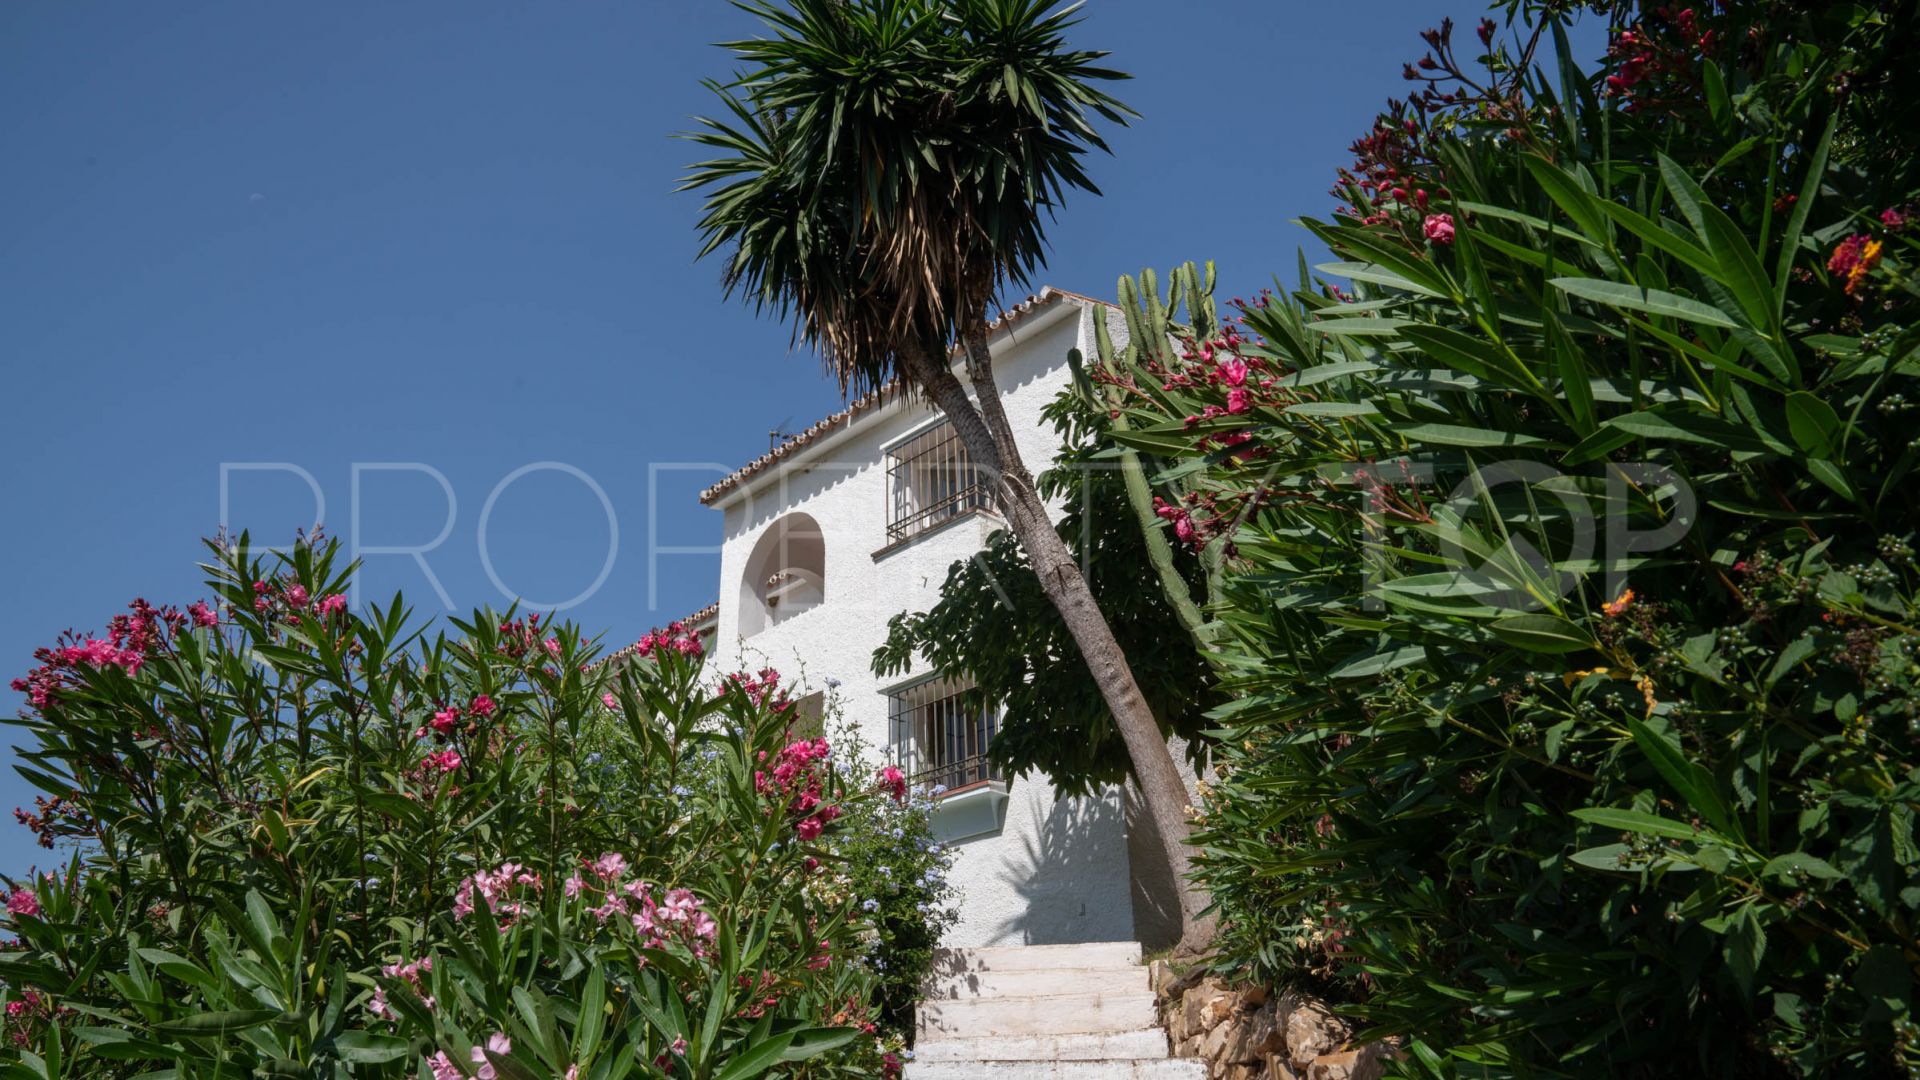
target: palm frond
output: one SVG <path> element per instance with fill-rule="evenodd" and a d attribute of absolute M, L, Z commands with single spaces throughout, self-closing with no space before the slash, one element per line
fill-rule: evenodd
<path fill-rule="evenodd" d="M 1045 257 L 1044 224 L 1074 190 L 1098 193 L 1082 162 L 1088 149 L 1106 150 L 1093 117 L 1120 124 L 1134 113 L 1095 85 L 1125 77 L 1097 64 L 1107 54 L 1067 49 L 1065 32 L 1080 21 L 1079 6 L 1025 0 L 739 0 L 768 27 L 768 36 L 724 43 L 741 70 L 731 81 L 708 85 L 726 103 L 729 119 L 703 119 L 689 138 L 721 155 L 693 166 L 682 187 L 704 189 L 703 256 L 731 248 L 725 275 L 727 287 L 795 322 L 796 338 L 816 347 L 847 391 L 883 385 L 898 371 L 899 350 L 909 344 L 944 349 L 967 323 L 980 321 L 1002 288 L 1027 285 Z"/>

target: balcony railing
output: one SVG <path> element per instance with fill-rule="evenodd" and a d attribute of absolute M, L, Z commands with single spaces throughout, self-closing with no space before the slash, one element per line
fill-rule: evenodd
<path fill-rule="evenodd" d="M 987 781 L 1004 779 L 999 770 L 989 763 L 986 753 L 997 730 L 997 717 L 992 711 L 968 708 L 961 699 L 965 687 L 945 678 L 917 685 L 892 696 L 892 749 L 896 762 L 916 786 L 939 787 L 954 790 Z"/>
<path fill-rule="evenodd" d="M 979 469 L 971 461 L 965 447 L 950 423 L 942 423 L 888 453 L 888 470 L 890 497 L 887 530 L 888 544 L 896 543 L 934 528 L 956 516 L 989 507 L 992 495 Z"/>
<path fill-rule="evenodd" d="M 947 764 L 926 768 L 910 773 L 910 785 L 916 788 L 925 787 L 944 794 L 987 781 L 999 781 L 1004 779 L 1000 768 L 989 762 L 987 755 L 981 754 Z"/>

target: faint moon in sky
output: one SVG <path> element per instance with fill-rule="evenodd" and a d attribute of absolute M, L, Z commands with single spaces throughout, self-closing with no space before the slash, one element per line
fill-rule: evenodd
<path fill-rule="evenodd" d="M 256 192 L 249 195 L 249 202 L 256 205 L 266 202 L 266 198 L 263 193 Z"/>

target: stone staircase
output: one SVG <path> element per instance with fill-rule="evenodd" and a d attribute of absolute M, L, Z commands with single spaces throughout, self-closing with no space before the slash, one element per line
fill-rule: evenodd
<path fill-rule="evenodd" d="M 1137 943 L 1127 942 L 941 950 L 919 1016 L 915 1056 L 905 1071 L 906 1080 L 965 1080 L 990 1077 L 996 1080 L 1205 1080 L 1207 1070 L 1201 1061 L 1170 1058 L 1165 1032 L 1157 1026 L 1154 999 Z"/>

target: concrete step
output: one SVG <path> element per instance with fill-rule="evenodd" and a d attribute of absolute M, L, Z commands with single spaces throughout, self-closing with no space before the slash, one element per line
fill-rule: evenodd
<path fill-rule="evenodd" d="M 923 1002 L 919 1008 L 919 1038 L 925 1040 L 1003 1035 L 1033 1035 L 1136 1031 L 1152 1028 L 1156 1022 L 1153 993 L 1140 983 L 1108 991 L 1046 996 L 1012 996 Z"/>
<path fill-rule="evenodd" d="M 970 1038 L 940 1038 L 923 1040 L 916 1046 L 915 1061 L 922 1062 L 1090 1061 L 1164 1058 L 1168 1052 L 1166 1035 L 1161 1029 L 1155 1028 L 1137 1031 L 1027 1036 L 994 1036 Z"/>
<path fill-rule="evenodd" d="M 1072 1080 L 1207 1080 L 1206 1064 L 1198 1059 L 1161 1059 L 1037 1062 L 1030 1061 L 911 1062 L 904 1071 L 905 1080 Z"/>
<path fill-rule="evenodd" d="M 1140 946 L 1134 942 L 1102 942 L 1081 944 L 1010 946 L 936 950 L 933 968 L 936 976 L 993 970 L 998 971 L 1074 968 L 1085 969 L 1139 967 L 1140 963 Z"/>
<path fill-rule="evenodd" d="M 923 996 L 927 1000 L 961 1000 L 1002 996 L 1037 997 L 1144 988 L 1148 985 L 1145 968 L 1129 966 L 1125 967 L 1037 969 L 986 969 L 939 976 L 930 979 Z"/>

